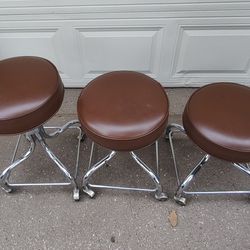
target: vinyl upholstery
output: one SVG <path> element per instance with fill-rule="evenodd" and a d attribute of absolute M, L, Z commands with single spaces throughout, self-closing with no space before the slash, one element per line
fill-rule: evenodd
<path fill-rule="evenodd" d="M 61 105 L 64 95 L 64 87 L 58 72 L 55 66 L 47 60 L 39 57 L 27 56 L 21 56 L 0 61 L 0 134 L 13 134 L 22 133 L 33 129 L 45 122 L 57 112 Z"/>
<path fill-rule="evenodd" d="M 183 124 L 187 134 L 198 146 L 211 155 L 231 162 L 250 162 L 250 88 L 239 84 L 231 83 L 225 83 L 221 82 L 207 85 L 194 92 L 187 103 L 183 115 Z"/>
<path fill-rule="evenodd" d="M 165 129 L 168 118 L 168 98 L 163 88 L 158 82 L 143 74 L 131 71 L 115 71 L 100 76 L 93 80 L 83 89 L 78 101 L 78 117 L 84 131 L 93 141 L 107 148 L 118 151 L 130 151 L 144 147 L 152 143 L 159 138 Z"/>

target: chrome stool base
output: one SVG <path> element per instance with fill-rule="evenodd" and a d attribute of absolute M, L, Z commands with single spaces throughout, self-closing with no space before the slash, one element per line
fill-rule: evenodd
<path fill-rule="evenodd" d="M 106 165 L 108 165 L 108 163 L 117 153 L 116 151 L 112 151 L 106 156 L 98 162 L 92 166 L 91 165 L 92 160 L 93 156 L 94 146 L 94 142 L 92 142 L 90 157 L 88 170 L 87 172 L 83 178 L 83 182 L 82 184 L 83 188 L 83 192 L 84 192 L 92 198 L 95 196 L 95 192 L 90 188 L 96 188 L 113 189 L 120 190 L 135 191 L 154 192 L 155 194 L 155 198 L 160 201 L 164 201 L 168 199 L 168 196 L 163 191 L 162 187 L 160 183 L 159 173 L 158 142 L 155 143 L 156 147 L 156 158 L 157 174 L 154 173 L 152 169 L 147 166 L 133 151 L 128 152 L 132 158 L 148 175 L 155 185 L 155 189 L 129 187 L 119 186 L 102 185 L 92 184 L 89 181 L 90 178 L 97 170 Z"/>
<path fill-rule="evenodd" d="M 177 204 L 184 206 L 185 206 L 187 202 L 186 195 L 207 195 L 214 194 L 212 195 L 225 194 L 250 194 L 250 190 L 242 191 L 234 191 L 236 190 L 230 191 L 186 191 L 189 186 L 192 182 L 197 173 L 201 170 L 211 157 L 209 154 L 205 154 L 198 164 L 196 165 L 182 182 L 180 182 L 179 173 L 176 160 L 172 137 L 174 133 L 179 132 L 185 133 L 185 132 L 184 128 L 180 125 L 176 124 L 170 124 L 167 128 L 166 132 L 166 136 L 165 138 L 169 140 L 172 154 L 175 171 L 177 182 L 178 187 L 176 192 L 174 198 Z M 249 164 L 235 163 L 231 163 L 231 165 L 244 173 L 248 175 L 250 175 L 250 168 Z"/>
<path fill-rule="evenodd" d="M 16 158 L 17 151 L 20 143 L 21 135 L 19 135 L 18 139 L 13 155 L 10 165 L 1 173 L 0 178 L 0 185 L 3 190 L 8 193 L 12 192 L 13 188 L 17 187 L 32 186 L 67 186 L 71 185 L 73 188 L 73 199 L 77 202 L 80 198 L 80 193 L 76 181 L 78 170 L 79 161 L 80 143 L 84 135 L 82 133 L 78 120 L 74 120 L 67 123 L 61 127 L 45 127 L 41 126 L 25 134 L 26 138 L 30 144 L 28 151 L 17 159 Z M 23 162 L 31 156 L 35 149 L 37 143 L 39 143 L 45 151 L 51 160 L 55 163 L 58 168 L 66 178 L 69 182 L 63 182 L 59 183 L 55 182 L 49 183 L 10 183 L 9 180 L 12 171 Z M 53 138 L 57 136 L 65 131 L 70 128 L 74 128 L 79 130 L 78 141 L 77 155 L 76 160 L 75 173 L 74 177 L 69 173 L 66 167 L 49 148 L 45 140 L 49 138 Z M 55 129 L 54 133 L 47 133 L 45 129 Z"/>

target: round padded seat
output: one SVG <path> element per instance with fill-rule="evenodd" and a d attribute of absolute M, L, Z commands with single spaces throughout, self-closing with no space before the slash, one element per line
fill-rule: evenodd
<path fill-rule="evenodd" d="M 240 162 L 238 163 L 250 162 L 250 88 L 245 86 L 233 83 L 215 83 L 203 87 L 193 93 L 186 105 L 183 115 L 183 124 L 187 134 L 197 145 L 210 155 L 232 162 Z"/>
<path fill-rule="evenodd" d="M 147 76 L 138 72 L 126 71 L 115 71 L 100 76 L 93 80 L 83 89 L 78 101 L 78 117 L 84 131 L 93 141 L 107 148 L 117 151 L 130 151 L 150 145 L 158 139 L 164 131 L 168 117 L 168 101 L 167 96 L 163 88 L 158 82 Z"/>
<path fill-rule="evenodd" d="M 37 57 L 17 57 L 0 61 L 0 134 L 15 134 L 28 131 L 41 125 L 56 113 L 60 107 L 63 100 L 64 92 L 64 88 L 60 77 L 57 70 L 54 65 L 45 59 Z"/>

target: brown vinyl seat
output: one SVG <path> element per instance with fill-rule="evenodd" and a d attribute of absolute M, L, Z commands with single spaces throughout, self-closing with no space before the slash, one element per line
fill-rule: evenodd
<path fill-rule="evenodd" d="M 158 154 L 158 139 L 164 131 L 168 120 L 168 98 L 162 86 L 155 80 L 141 73 L 129 71 L 115 71 L 100 76 L 89 83 L 82 91 L 77 103 L 79 121 L 84 132 L 92 141 L 88 171 L 85 174 L 83 178 L 83 191 L 91 197 L 95 196 L 95 192 L 90 188 L 101 188 L 154 192 L 156 200 L 166 200 L 167 196 L 163 191 L 160 181 Z M 123 186 L 104 185 L 89 183 L 91 176 L 99 169 L 107 164 L 117 153 L 117 151 L 128 151 L 130 155 L 140 168 L 145 172 L 155 185 L 153 189 Z M 139 158 L 134 151 L 150 145 L 155 143 L 156 167 L 156 173 Z M 95 143 L 112 150 L 109 154 L 99 161 L 91 166 L 94 147 Z"/>
<path fill-rule="evenodd" d="M 56 113 L 62 104 L 64 93 L 64 88 L 57 70 L 54 65 L 45 59 L 37 57 L 27 56 L 7 59 L 0 61 L 0 134 L 14 134 L 26 132 L 44 123 Z"/>
<path fill-rule="evenodd" d="M 188 136 L 201 148 L 210 155 L 232 162 L 250 162 L 250 88 L 242 85 L 231 83 L 214 83 L 201 88 L 192 95 L 186 105 L 183 115 L 183 125 Z"/>
<path fill-rule="evenodd" d="M 144 147 L 153 143 L 157 140 L 164 131 L 168 117 L 168 100 L 165 91 L 159 83 L 146 75 L 137 72 L 125 71 L 118 71 L 105 74 L 95 79 L 84 88 L 78 100 L 78 116 L 83 129 L 90 138 L 97 143 L 107 148 L 117 151 L 130 151 Z"/>
<path fill-rule="evenodd" d="M 185 107 L 182 118 L 183 122 L 183 126 L 176 124 L 170 124 L 167 129 L 167 132 L 170 143 L 178 186 L 174 198 L 179 205 L 186 205 L 186 195 L 201 195 L 238 194 L 250 194 L 250 190 L 235 190 L 235 185 L 232 190 L 225 190 L 223 187 L 219 189 L 200 190 L 196 189 L 189 190 L 189 187 L 193 182 L 198 173 L 207 165 L 209 159 L 213 157 L 227 161 L 231 166 L 245 174 L 250 175 L 250 88 L 239 84 L 233 83 L 220 82 L 209 84 L 200 88 L 193 93 L 189 99 Z M 173 145 L 172 136 L 176 131 L 186 133 L 191 140 L 198 146 L 205 151 L 205 154 L 199 162 L 195 164 L 192 169 L 181 182 Z M 213 178 L 208 172 L 206 178 Z M 220 178 L 223 184 L 223 175 Z"/>
<path fill-rule="evenodd" d="M 80 130 L 79 139 L 79 143 L 82 134 L 77 120 L 71 121 L 60 127 L 45 127 L 44 123 L 50 119 L 59 109 L 63 101 L 64 93 L 64 87 L 56 67 L 46 59 L 32 56 L 21 56 L 2 60 L 0 62 L 0 135 L 20 134 L 16 145 L 11 164 L 0 173 L 0 186 L 8 193 L 12 191 L 14 187 L 27 186 L 60 186 L 71 185 L 73 189 L 73 196 L 74 200 L 79 200 L 79 190 L 75 179 L 70 173 L 65 165 L 60 161 L 47 144 L 46 140 L 54 138 L 69 128 L 76 128 Z M 12 171 L 29 158 L 35 150 L 37 143 L 43 148 L 49 157 L 55 164 L 61 173 L 68 180 L 65 182 L 11 183 L 9 179 Z M 17 158 L 16 155 L 22 136 L 24 136 L 29 145 L 28 151 Z M 77 176 L 77 164 L 75 176 Z"/>

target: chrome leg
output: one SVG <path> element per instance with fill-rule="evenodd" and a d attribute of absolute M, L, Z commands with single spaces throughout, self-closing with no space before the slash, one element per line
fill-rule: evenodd
<path fill-rule="evenodd" d="M 250 175 L 250 169 L 246 163 L 246 165 L 239 163 L 232 163 L 232 165 L 241 171 L 249 175 Z"/>
<path fill-rule="evenodd" d="M 8 180 L 12 170 L 14 169 L 24 161 L 28 159 L 34 151 L 36 145 L 34 140 L 33 137 L 30 137 L 29 139 L 30 145 L 28 151 L 18 159 L 16 161 L 12 162 L 10 166 L 9 166 L 1 173 L 0 178 L 0 184 L 3 189 L 8 193 L 12 191 L 12 190 L 9 184 Z M 15 157 L 15 155 L 12 159 L 12 161 Z M 15 152 L 14 154 L 14 155 L 17 153 Z M 17 149 L 16 147 L 16 150 L 14 151 L 18 150 Z"/>
<path fill-rule="evenodd" d="M 10 164 L 11 164 L 15 161 L 16 157 L 17 151 L 19 147 L 21 139 L 21 135 L 19 135 L 18 138 L 14 151 L 12 157 Z M 8 183 L 8 179 L 9 179 L 10 172 L 8 172 L 8 173 L 5 177 L 6 183 Z M 29 140 L 31 139 L 27 138 L 28 141 L 31 141 Z"/>
<path fill-rule="evenodd" d="M 175 132 L 180 132 L 185 133 L 183 126 L 176 124 L 171 124 L 167 127 L 166 134 L 166 138 L 170 139 L 169 140 L 172 155 L 175 171 L 177 182 L 178 187 L 180 184 L 179 171 L 177 165 L 175 153 L 174 148 L 173 141 L 172 137 Z"/>
<path fill-rule="evenodd" d="M 98 162 L 92 167 L 88 170 L 88 172 L 84 175 L 82 184 L 83 188 L 83 191 L 91 197 L 91 198 L 94 197 L 95 194 L 93 190 L 89 189 L 88 184 L 90 177 L 100 168 L 105 165 L 107 161 L 111 160 L 116 154 L 116 152 L 115 151 L 111 151 L 111 153 L 106 156 Z M 93 152 L 92 153 L 93 155 Z"/>
<path fill-rule="evenodd" d="M 4 170 L 0 176 L 0 185 L 5 191 L 10 192 L 12 187 L 27 186 L 59 186 L 72 185 L 74 189 L 73 192 L 73 196 L 74 200 L 79 200 L 79 190 L 75 180 L 77 175 L 78 168 L 79 162 L 80 142 L 82 137 L 82 133 L 78 121 L 75 120 L 68 123 L 61 127 L 44 127 L 42 126 L 31 131 L 25 134 L 26 139 L 30 142 L 30 146 L 28 151 L 16 161 L 15 160 L 16 155 L 18 148 L 20 140 L 20 135 L 18 141 L 16 145 L 12 159 L 12 164 Z M 40 143 L 42 147 L 48 155 L 69 181 L 70 182 L 54 183 L 9 183 L 8 180 L 12 170 L 16 167 L 21 163 L 30 157 L 30 156 L 34 151 L 36 144 L 36 142 Z M 63 164 L 55 155 L 49 148 L 45 141 L 45 138 L 52 138 L 59 135 L 63 132 L 69 128 L 75 128 L 79 129 L 79 133 L 77 154 L 75 172 L 75 178 L 71 176 L 71 175 Z M 50 134 L 45 131 L 45 128 L 52 128 L 57 130 Z"/>
<path fill-rule="evenodd" d="M 173 161 L 175 170 L 175 171 L 177 182 L 178 187 L 180 185 L 179 172 L 178 167 L 177 169 L 176 158 L 174 148 L 172 139 L 172 135 L 173 131 L 171 131 L 168 133 L 168 137 L 170 144 L 170 146 L 172 154 Z"/>
<path fill-rule="evenodd" d="M 168 198 L 166 194 L 163 191 L 162 187 L 158 178 L 154 173 L 133 151 L 131 151 L 130 154 L 132 157 L 136 162 L 148 175 L 154 183 L 156 188 L 155 194 L 155 198 L 162 201 L 167 199 Z"/>
<path fill-rule="evenodd" d="M 19 135 L 18 138 L 15 148 L 13 154 L 11 161 L 11 164 L 14 162 L 16 157 L 17 151 L 18 150 L 21 138 L 22 135 Z"/>
<path fill-rule="evenodd" d="M 173 123 L 169 125 L 168 125 L 166 130 L 165 137 L 167 140 L 169 135 L 169 134 L 171 131 L 180 132 L 184 133 L 185 135 L 185 131 L 184 127 L 178 124 L 174 123 Z"/>
<path fill-rule="evenodd" d="M 185 179 L 179 186 L 175 194 L 174 198 L 178 204 L 185 205 L 186 203 L 186 199 L 182 195 L 184 191 L 185 190 L 186 190 L 192 181 L 195 176 L 200 170 L 208 161 L 210 157 L 207 153 L 196 166 Z"/>
<path fill-rule="evenodd" d="M 79 162 L 80 150 L 80 143 L 84 140 L 85 136 L 85 135 L 81 129 L 80 124 L 78 120 L 73 120 L 66 123 L 66 124 L 60 127 L 56 127 L 52 126 L 48 127 L 49 126 L 43 127 L 42 125 L 39 129 L 39 134 L 40 134 L 42 138 L 52 138 L 56 137 L 70 128 L 75 128 L 79 130 L 78 140 L 77 151 L 76 161 L 74 177 L 76 180 L 78 173 Z M 51 133 L 47 133 L 45 129 L 55 129 L 57 130 Z M 77 191 L 76 192 L 77 194 Z"/>
<path fill-rule="evenodd" d="M 79 200 L 79 190 L 74 178 L 71 175 L 67 170 L 65 166 L 55 155 L 49 148 L 44 139 L 40 138 L 39 137 L 39 141 L 41 145 L 45 150 L 45 151 L 51 159 L 61 171 L 64 175 L 70 182 L 72 185 L 74 189 L 73 192 L 73 196 L 74 200 Z"/>
<path fill-rule="evenodd" d="M 177 124 L 171 124 L 167 127 L 166 134 L 166 138 L 169 139 L 171 149 L 173 158 L 173 161 L 177 178 L 178 188 L 175 194 L 174 198 L 178 204 L 183 205 L 187 204 L 186 203 L 186 198 L 182 196 L 184 195 L 182 194 L 189 195 L 207 195 L 214 194 L 212 195 L 225 194 L 250 194 L 250 191 L 234 191 L 236 190 L 230 191 L 186 191 L 186 190 L 199 170 L 206 164 L 210 157 L 207 153 L 202 159 L 190 173 L 185 179 L 182 183 L 180 183 L 178 167 L 177 166 L 176 158 L 173 144 L 172 137 L 175 132 L 181 132 L 185 133 L 185 131 L 183 127 Z M 234 167 L 247 174 L 250 175 L 250 170 L 249 165 L 248 163 L 244 164 L 240 163 L 231 163 Z"/>
<path fill-rule="evenodd" d="M 94 147 L 94 142 L 92 142 L 89 163 L 88 170 L 86 174 L 84 176 L 82 185 L 83 187 L 83 191 L 89 195 L 90 197 L 94 197 L 95 194 L 91 187 L 96 188 L 100 188 L 113 189 L 122 190 L 137 191 L 154 192 L 155 194 L 155 198 L 159 200 L 165 200 L 167 199 L 167 195 L 162 191 L 162 187 L 159 180 L 159 177 L 133 152 L 129 152 L 132 157 L 136 162 L 149 176 L 154 183 L 155 185 L 155 189 L 141 188 L 130 187 L 118 186 L 103 185 L 95 184 L 91 184 L 89 181 L 90 178 L 97 170 L 106 165 L 108 165 L 108 161 L 109 161 L 115 156 L 116 152 L 114 151 L 113 151 L 98 162 L 91 167 L 93 155 Z M 156 149 L 155 147 L 156 153 L 156 159 L 157 171 L 159 172 L 158 144 L 156 141 Z"/>
<path fill-rule="evenodd" d="M 91 168 L 92 161 L 94 149 L 95 144 L 93 141 L 91 144 L 91 149 L 89 161 L 88 170 Z"/>
<path fill-rule="evenodd" d="M 159 146 L 158 139 L 155 143 L 155 148 L 156 162 L 156 172 L 159 179 L 160 176 L 159 161 Z"/>
<path fill-rule="evenodd" d="M 42 126 L 39 128 L 41 136 L 44 138 L 52 138 L 56 137 L 68 129 L 73 127 L 76 128 L 80 128 L 80 124 L 78 120 L 73 120 L 66 123 L 66 124 L 60 127 L 52 127 L 54 126 L 48 127 L 44 127 Z M 45 128 L 50 128 L 55 129 L 57 130 L 51 133 L 47 133 L 45 130 Z"/>
<path fill-rule="evenodd" d="M 80 127 L 76 127 L 79 129 L 78 141 L 77 148 L 77 153 L 76 160 L 75 171 L 74 178 L 76 181 L 78 174 L 79 163 L 80 153 L 80 148 L 82 140 L 83 140 L 84 134 L 81 129 Z"/>

